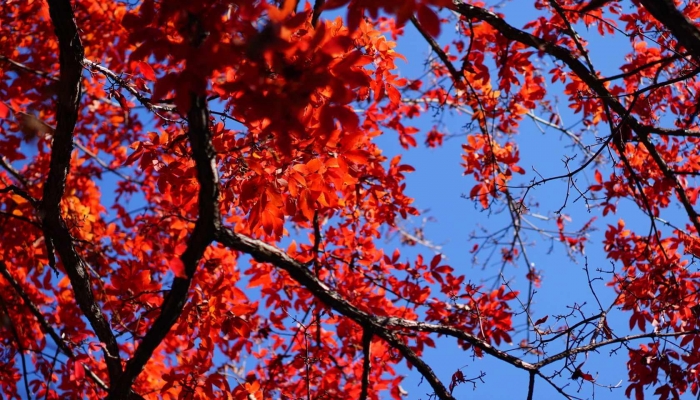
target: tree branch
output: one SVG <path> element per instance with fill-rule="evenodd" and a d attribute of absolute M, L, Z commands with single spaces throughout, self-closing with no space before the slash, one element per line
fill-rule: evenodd
<path fill-rule="evenodd" d="M 145 185 L 143 181 L 130 177 L 122 173 L 117 169 L 110 166 L 96 154 L 80 143 L 81 142 L 76 141 L 73 143 L 82 151 L 94 160 L 101 166 L 106 170 L 123 179 L 129 182 L 141 185 Z"/>
<path fill-rule="evenodd" d="M 177 112 L 175 105 L 159 104 L 153 104 L 152 99 L 145 97 L 132 85 L 113 71 L 99 64 L 85 58 L 82 62 L 91 71 L 95 71 L 100 73 L 115 82 L 120 87 L 124 89 L 134 96 L 144 107 L 151 111 L 156 111 Z"/>
<path fill-rule="evenodd" d="M 199 215 L 188 241 L 187 247 L 180 259 L 184 265 L 185 277 L 176 277 L 170 291 L 163 304 L 161 313 L 144 337 L 133 356 L 127 363 L 124 373 L 118 383 L 114 385 L 108 399 L 118 400 L 125 399 L 129 389 L 157 348 L 180 316 L 186 302 L 192 278 L 206 249 L 214 239 L 214 234 L 220 227 L 218 176 L 215 159 L 215 154 L 211 139 L 212 135 L 209 124 L 209 114 L 206 97 L 192 94 L 192 106 L 188 113 L 188 136 L 192 150 L 192 156 L 195 161 L 199 186 L 198 203 Z"/>
<path fill-rule="evenodd" d="M 456 400 L 435 374 L 431 367 L 426 363 L 412 350 L 398 338 L 397 338 L 393 332 L 387 330 L 383 330 L 376 333 L 401 353 L 403 357 L 415 367 L 428 382 L 434 391 L 436 396 L 442 400 Z"/>
<path fill-rule="evenodd" d="M 395 337 L 389 328 L 400 328 L 412 331 L 437 333 L 463 340 L 480 349 L 484 352 L 519 368 L 527 370 L 534 370 L 533 365 L 507 353 L 495 348 L 487 342 L 459 329 L 450 326 L 418 322 L 394 317 L 380 317 L 368 314 L 354 306 L 320 280 L 303 264 L 295 260 L 283 251 L 264 242 L 234 232 L 226 228 L 220 228 L 216 234 L 216 240 L 233 250 L 239 251 L 251 255 L 257 262 L 267 262 L 285 271 L 295 280 L 325 304 L 341 314 L 351 319 L 361 326 L 370 328 L 379 336 L 393 346 L 398 345 L 405 346 Z M 432 380 L 431 384 L 436 393 L 441 393 L 443 384 Z M 411 363 L 418 367 L 415 361 L 404 355 Z M 430 369 L 424 369 L 420 372 L 429 373 Z M 429 381 L 431 377 L 425 376 Z"/>
<path fill-rule="evenodd" d="M 26 365 L 25 351 L 20 338 L 19 334 L 15 325 L 10 316 L 9 310 L 5 304 L 5 302 L 0 296 L 0 309 L 5 315 L 9 321 L 8 325 L 12 335 L 14 337 L 20 357 L 22 369 L 22 376 L 26 393 L 27 399 L 31 398 L 31 392 L 29 387 L 28 378 L 28 373 Z"/>
<path fill-rule="evenodd" d="M 616 343 L 623 343 L 635 340 L 648 338 L 649 339 L 670 337 L 675 338 L 690 335 L 695 335 L 700 334 L 700 328 L 688 331 L 663 333 L 654 332 L 634 335 L 630 335 L 607 340 L 587 345 L 565 350 L 555 355 L 546 358 L 532 365 L 533 368 L 537 370 L 545 366 L 562 359 L 577 354 L 587 352 Z"/>
<path fill-rule="evenodd" d="M 689 51 L 694 56 L 697 61 L 700 61 L 700 30 L 680 11 L 676 7 L 674 1 L 670 0 L 640 0 L 640 2 L 649 12 L 652 16 L 673 33 L 679 43 Z"/>
<path fill-rule="evenodd" d="M 103 350 L 111 382 L 115 382 L 121 374 L 121 360 L 116 339 L 107 320 L 95 300 L 85 262 L 77 252 L 73 245 L 72 238 L 60 212 L 60 202 L 65 190 L 66 180 L 69 172 L 71 155 L 73 148 L 73 134 L 78 115 L 81 93 L 82 62 L 84 53 L 73 14 L 71 2 L 67 0 L 49 0 L 49 12 L 59 42 L 60 76 L 58 99 L 56 115 L 57 123 L 52 148 L 49 173 L 45 183 L 40 212 L 50 261 L 53 257 L 53 246 L 60 256 L 74 291 L 76 300 L 81 310 L 87 318 L 100 341 L 104 344 Z"/>
<path fill-rule="evenodd" d="M 529 376 L 528 391 L 527 396 L 527 400 L 533 400 L 534 393 L 535 377 L 535 373 L 534 371 L 530 371 Z"/>
<path fill-rule="evenodd" d="M 43 77 L 52 81 L 58 82 L 59 79 L 46 72 L 34 69 L 24 64 L 17 61 L 11 59 L 5 56 L 0 55 L 0 61 L 3 61 L 13 66 L 15 69 L 27 72 Z"/>
<path fill-rule="evenodd" d="M 362 343 L 363 357 L 363 363 L 361 383 L 361 389 L 360 400 L 366 400 L 368 395 L 369 387 L 369 378 L 371 366 L 370 362 L 371 358 L 371 343 L 373 335 L 372 330 L 363 327 Z"/>
<path fill-rule="evenodd" d="M 0 156 L 0 166 L 6 170 L 16 179 L 26 187 L 29 186 L 27 181 L 20 173 L 20 172 L 15 169 L 4 156 Z"/>
<path fill-rule="evenodd" d="M 32 314 L 36 318 L 45 334 L 47 334 L 52 338 L 58 349 L 71 359 L 75 359 L 75 355 L 73 352 L 59 336 L 56 332 L 46 321 L 40 310 L 35 305 L 21 286 L 8 271 L 4 262 L 0 260 L 0 273 L 10 284 L 22 299 L 25 304 L 29 309 Z M 107 391 L 109 388 L 95 373 L 90 370 L 87 366 L 83 365 L 86 374 L 101 388 Z"/>

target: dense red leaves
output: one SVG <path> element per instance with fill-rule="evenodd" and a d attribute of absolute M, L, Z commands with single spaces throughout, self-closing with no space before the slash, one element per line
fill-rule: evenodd
<path fill-rule="evenodd" d="M 665 335 L 680 351 L 656 338 L 643 345 L 627 344 L 629 383 L 624 394 L 641 400 L 651 384 L 661 400 L 700 391 L 700 340 L 698 334 L 700 275 L 692 263 L 700 254 L 695 208 L 698 196 L 697 67 L 662 24 L 637 2 L 627 11 L 616 2 L 587 13 L 579 13 L 580 1 L 534 1 L 541 14 L 515 34 L 480 2 L 467 2 L 471 15 L 449 0 L 328 0 L 314 5 L 295 2 L 146 0 L 135 5 L 80 0 L 72 2 L 85 56 L 78 121 L 73 133 L 74 146 L 60 211 L 77 255 L 87 267 L 96 306 L 106 316 L 124 361 L 132 356 L 161 313 L 173 283 L 189 278 L 183 260 L 201 208 L 197 194 L 202 184 L 188 134 L 193 98 L 205 96 L 212 111 L 210 125 L 220 195 L 216 199 L 225 227 L 285 249 L 288 256 L 307 267 L 326 289 L 366 315 L 427 322 L 458 338 L 459 345 L 478 357 L 493 356 L 515 365 L 504 351 L 524 335 L 513 327 L 521 316 L 528 332 L 520 347 L 543 358 L 546 335 L 561 335 L 578 344 L 584 343 L 569 327 L 548 328 L 548 316 L 532 319 L 530 303 L 545 274 L 528 261 L 524 275 L 528 289 L 526 305 L 510 281 L 478 282 L 439 253 L 429 260 L 417 253 L 384 250 L 387 234 L 402 229 L 399 222 L 419 213 L 407 191 L 406 176 L 418 168 L 384 152 L 374 139 L 393 130 L 402 149 L 445 146 L 449 136 L 441 121 L 423 133 L 414 119 L 446 108 L 467 117 L 460 164 L 467 179 L 466 197 L 495 214 L 507 209 L 511 245 L 492 237 L 471 247 L 475 257 L 484 249 L 493 249 L 503 266 L 527 262 L 522 227 L 561 243 L 573 259 L 591 247 L 597 214 L 579 225 L 559 209 L 530 214 L 530 197 L 538 186 L 555 179 L 529 173 L 521 158 L 519 141 L 526 117 L 568 136 L 586 160 L 579 170 L 566 160 L 568 189 L 603 218 L 620 213 L 620 203 L 633 204 L 652 223 L 651 231 L 628 228 L 623 218 L 607 227 L 602 242 L 604 253 L 616 266 L 608 281 L 629 332 Z M 365 328 L 345 310 L 331 307 L 276 263 L 258 262 L 216 243 L 207 248 L 196 269 L 182 313 L 134 383 L 133 390 L 145 398 L 362 398 L 362 377 L 368 374 L 369 398 L 402 398 L 398 365 L 421 369 L 411 358 L 439 345 L 428 328 L 384 327 L 364 343 Z M 78 307 L 61 258 L 52 271 L 53 248 L 45 236 L 41 201 L 56 139 L 59 48 L 46 2 L 33 1 L 3 6 L 0 12 L 0 258 L 0 341 L 0 392 L 9 397 L 103 398 L 110 383 L 101 342 Z M 575 69 L 573 61 L 588 59 L 587 43 L 570 29 L 582 25 L 604 37 L 624 30 L 631 46 L 618 76 L 605 78 L 591 66 Z M 440 40 L 425 77 L 412 80 L 398 67 L 407 60 L 394 49 L 411 17 L 429 37 Z M 579 132 L 562 125 L 552 89 L 583 124 Z M 601 323 L 581 337 L 610 340 L 624 335 Z M 584 383 L 600 379 L 571 358 L 571 378 Z M 470 377 L 459 369 L 444 388 L 450 394 Z M 687 215 L 674 225 L 661 217 L 680 204 Z M 328 19 L 318 12 L 347 7 L 346 19 Z M 700 17 L 700 6 L 689 4 L 681 11 L 692 21 Z M 547 229 L 530 224 L 529 215 L 552 222 Z M 47 326 L 62 335 L 59 356 Z M 593 174 L 589 187 L 576 177 L 582 171 Z M 674 129 L 657 129 L 666 119 L 675 124 Z M 456 28 L 458 37 L 441 38 Z"/>
<path fill-rule="evenodd" d="M 350 4 L 348 8 L 348 13 L 347 18 L 349 27 L 354 30 L 359 24 L 364 12 L 373 18 L 377 18 L 381 11 L 387 12 L 396 16 L 398 25 L 402 25 L 417 11 L 421 22 L 431 24 L 430 32 L 435 35 L 439 34 L 439 29 L 437 18 L 429 6 L 449 7 L 451 2 L 444 0 L 430 0 L 420 1 L 412 0 L 406 1 L 394 0 L 378 2 L 369 0 L 329 0 L 324 2 L 324 9 L 332 9 L 341 7 Z"/>

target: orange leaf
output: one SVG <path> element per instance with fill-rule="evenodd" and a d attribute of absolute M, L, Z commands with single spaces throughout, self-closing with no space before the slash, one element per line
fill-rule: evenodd
<path fill-rule="evenodd" d="M 366 164 L 368 161 L 368 153 L 364 150 L 355 150 L 344 153 L 342 156 L 347 160 L 359 165 Z"/>

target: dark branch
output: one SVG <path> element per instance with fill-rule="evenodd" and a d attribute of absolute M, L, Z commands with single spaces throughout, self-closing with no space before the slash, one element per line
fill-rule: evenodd
<path fill-rule="evenodd" d="M 386 329 L 376 333 L 401 353 L 403 357 L 415 367 L 428 382 L 434 391 L 436 396 L 442 400 L 453 400 L 455 399 L 450 392 L 437 377 L 431 367 L 402 341 L 401 339 L 396 337 L 395 334 Z"/>
<path fill-rule="evenodd" d="M 674 1 L 670 0 L 640 0 L 640 3 L 663 25 L 673 33 L 679 43 L 691 53 L 697 61 L 700 61 L 700 30 L 684 15 L 676 7 Z"/>
<path fill-rule="evenodd" d="M 312 22 L 312 26 L 316 26 L 319 20 L 321 13 L 322 13 L 325 0 L 316 0 L 314 4 L 313 11 Z"/>
<path fill-rule="evenodd" d="M 59 336 L 56 332 L 46 321 L 41 312 L 29 297 L 21 286 L 8 271 L 4 262 L 0 261 L 0 273 L 10 284 L 19 295 L 32 314 L 36 318 L 45 334 L 50 336 L 60 351 L 71 359 L 75 359 L 75 355 L 73 352 Z M 83 365 L 86 374 L 101 388 L 108 391 L 108 386 L 94 373 L 87 366 Z"/>
<path fill-rule="evenodd" d="M 9 64 L 17 70 L 31 73 L 36 75 L 41 76 L 58 83 L 59 79 L 46 72 L 34 69 L 24 64 L 11 59 L 4 56 L 0 55 L 0 60 Z"/>
<path fill-rule="evenodd" d="M 535 377 L 535 373 L 536 372 L 532 371 L 529 374 L 529 380 L 528 389 L 527 400 L 533 400 L 534 392 Z"/>
<path fill-rule="evenodd" d="M 16 179 L 26 187 L 29 186 L 27 181 L 8 161 L 4 156 L 0 156 L 0 167 L 4 168 L 6 170 Z"/>
<path fill-rule="evenodd" d="M 418 322 L 401 318 L 390 318 L 371 315 L 359 309 L 350 303 L 320 280 L 303 264 L 297 261 L 281 250 L 264 242 L 236 233 L 227 228 L 222 228 L 217 231 L 216 240 L 233 250 L 240 251 L 250 255 L 258 262 L 268 262 L 285 271 L 296 281 L 312 293 L 317 298 L 336 311 L 351 319 L 361 326 L 371 328 L 375 334 L 388 342 L 393 346 L 400 350 L 398 346 L 405 346 L 395 337 L 389 328 L 401 328 L 405 330 L 436 333 L 464 340 L 486 353 L 521 369 L 532 370 L 533 365 L 507 353 L 495 348 L 487 342 L 459 329 L 449 326 Z M 438 381 L 431 381 L 429 375 L 424 377 L 428 379 L 436 393 L 442 393 L 444 386 Z M 411 360 L 405 353 L 404 355 L 414 366 L 418 367 L 415 360 Z M 432 372 L 428 368 L 420 371 L 425 373 Z"/>
<path fill-rule="evenodd" d="M 35 208 L 38 206 L 39 202 L 35 199 L 28 193 L 22 189 L 14 185 L 10 185 L 1 189 L 0 188 L 0 193 L 12 192 L 26 200 Z"/>
<path fill-rule="evenodd" d="M 27 367 L 26 366 L 26 362 L 25 351 L 20 337 L 16 327 L 10 316 L 9 310 L 6 305 L 4 300 L 0 296 L 0 309 L 5 315 L 7 319 L 9 329 L 17 345 L 17 348 L 20 355 L 21 364 L 22 368 L 22 375 L 26 394 L 28 399 L 31 398 L 31 392 L 29 387 Z"/>
<path fill-rule="evenodd" d="M 177 111 L 174 105 L 164 104 L 154 104 L 151 99 L 144 96 L 132 85 L 130 85 L 128 81 L 122 78 L 117 74 L 105 67 L 99 64 L 86 59 L 82 60 L 82 62 L 90 71 L 99 72 L 114 82 L 120 87 L 124 89 L 134 96 L 144 107 L 151 111 L 156 111 L 177 112 Z"/>
<path fill-rule="evenodd" d="M 361 389 L 360 400 L 366 400 L 368 395 L 369 387 L 369 378 L 371 366 L 370 362 L 371 358 L 371 342 L 373 335 L 372 331 L 369 329 L 363 329 L 362 341 L 363 357 L 363 362 L 361 384 Z"/>
<path fill-rule="evenodd" d="M 180 257 L 184 267 L 186 277 L 176 277 L 171 289 L 162 306 L 162 312 L 145 336 L 132 357 L 128 362 L 123 375 L 110 393 L 109 399 L 125 399 L 129 389 L 157 348 L 180 316 L 186 303 L 192 278 L 205 251 L 214 238 L 214 234 L 220 227 L 218 176 L 216 168 L 215 155 L 211 140 L 212 135 L 209 123 L 209 114 L 206 97 L 192 94 L 192 106 L 188 114 L 188 136 L 192 150 L 192 156 L 195 160 L 198 180 L 200 186 L 198 198 L 199 217 L 189 238 L 186 250 Z"/>
<path fill-rule="evenodd" d="M 612 344 L 623 343 L 640 339 L 670 338 L 676 338 L 689 335 L 695 335 L 700 334 L 700 329 L 695 329 L 695 330 L 676 332 L 663 333 L 655 332 L 620 337 L 570 349 L 565 350 L 559 353 L 544 359 L 532 365 L 537 370 L 545 366 L 562 359 L 573 355 L 592 351 L 602 347 L 608 346 Z"/>
<path fill-rule="evenodd" d="M 426 32 L 420 23 L 415 16 L 411 16 L 410 20 L 415 27 L 428 43 L 433 51 L 435 52 L 448 70 L 455 84 L 461 84 L 463 75 L 456 69 L 449 59 L 446 53 L 442 50 L 440 46 L 430 34 Z"/>
<path fill-rule="evenodd" d="M 81 95 L 81 78 L 84 53 L 75 21 L 70 0 L 49 0 L 49 11 L 59 43 L 60 77 L 56 117 L 57 123 L 52 148 L 49 173 L 45 183 L 40 215 L 42 219 L 48 252 L 51 262 L 54 247 L 60 256 L 74 291 L 76 300 L 81 310 L 89 321 L 98 338 L 105 345 L 103 350 L 111 382 L 115 382 L 121 374 L 121 362 L 118 344 L 109 324 L 95 300 L 85 262 L 77 252 L 73 245 L 72 237 L 62 217 L 59 205 L 64 192 L 70 165 L 71 153 L 73 149 L 73 135 L 78 116 L 78 112 Z"/>

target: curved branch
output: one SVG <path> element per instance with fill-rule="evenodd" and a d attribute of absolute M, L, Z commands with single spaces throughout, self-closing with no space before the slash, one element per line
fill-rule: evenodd
<path fill-rule="evenodd" d="M 42 71 L 34 69 L 24 64 L 17 61 L 11 59 L 5 56 L 0 55 L 0 60 L 9 64 L 17 70 L 30 73 L 36 75 L 40 76 L 52 81 L 57 82 L 60 80 L 49 73 Z"/>
<path fill-rule="evenodd" d="M 450 326 L 418 322 L 401 318 L 391 317 L 379 317 L 366 313 L 353 305 L 317 278 L 304 264 L 297 261 L 283 251 L 264 242 L 234 232 L 226 228 L 220 228 L 216 233 L 216 240 L 233 250 L 240 251 L 250 255 L 258 262 L 268 262 L 281 269 L 285 270 L 291 277 L 308 290 L 316 297 L 331 308 L 354 321 L 365 329 L 370 328 L 379 336 L 401 352 L 408 361 L 418 368 L 421 364 L 414 358 L 414 353 L 396 338 L 392 330 L 396 328 L 413 331 L 437 333 L 463 340 L 480 349 L 485 353 L 521 369 L 530 370 L 536 369 L 533 365 L 507 353 L 497 349 L 487 342 L 459 329 Z M 437 378 L 431 380 L 432 370 L 426 365 L 418 369 L 431 384 L 436 394 L 447 393 L 449 397 L 440 398 L 451 398 L 448 392 L 444 391 L 444 386 Z"/>
<path fill-rule="evenodd" d="M 391 332 L 385 329 L 384 331 L 376 333 L 401 353 L 403 357 L 415 367 L 428 382 L 434 390 L 437 397 L 442 400 L 453 400 L 455 399 L 444 385 L 435 374 L 431 367 L 425 362 L 412 350 Z"/>

